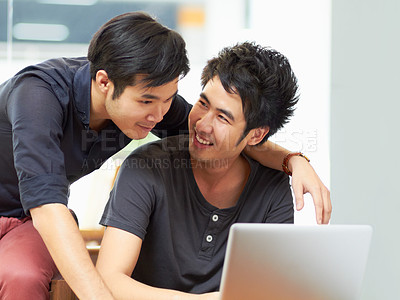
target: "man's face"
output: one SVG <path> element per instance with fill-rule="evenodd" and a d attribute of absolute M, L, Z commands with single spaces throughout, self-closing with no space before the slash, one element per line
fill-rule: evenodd
<path fill-rule="evenodd" d="M 127 86 L 123 92 L 118 98 L 112 99 L 114 88 L 112 86 L 106 96 L 105 107 L 110 118 L 119 128 L 127 136 L 132 139 L 141 139 L 147 136 L 156 124 L 161 121 L 171 105 L 173 99 L 177 93 L 178 81 L 178 77 L 176 79 L 161 86 L 153 87 L 145 87 L 145 83 L 139 83 L 133 86 Z"/>
<path fill-rule="evenodd" d="M 215 77 L 207 83 L 197 102 L 193 107 L 189 115 L 189 149 L 192 159 L 202 162 L 230 161 L 236 158 L 246 146 L 249 135 L 238 143 L 241 138 L 245 128 L 246 122 L 244 117 L 241 98 L 238 94 L 229 94 L 223 87 L 218 77 Z"/>

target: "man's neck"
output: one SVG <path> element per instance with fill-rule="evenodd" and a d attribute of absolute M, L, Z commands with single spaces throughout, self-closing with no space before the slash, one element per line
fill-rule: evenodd
<path fill-rule="evenodd" d="M 193 173 L 197 184 L 202 194 L 207 201 L 214 206 L 222 209 L 235 206 L 246 184 L 250 171 L 250 166 L 247 160 L 240 154 L 238 157 L 231 161 L 221 161 L 209 163 L 200 163 L 195 160 L 191 160 L 193 169 Z"/>

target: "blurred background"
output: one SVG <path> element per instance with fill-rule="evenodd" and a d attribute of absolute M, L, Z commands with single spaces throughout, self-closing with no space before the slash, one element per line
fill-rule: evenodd
<path fill-rule="evenodd" d="M 304 152 L 323 181 L 330 188 L 333 207 L 331 224 L 370 224 L 375 229 L 361 299 L 366 300 L 400 299 L 400 252 L 399 223 L 400 200 L 397 189 L 400 165 L 398 156 L 395 152 L 399 147 L 397 115 L 400 107 L 398 91 L 400 59 L 400 1 L 394 0 L 182 0 L 169 1 L 154 0 L 0 0 L 0 83 L 25 66 L 54 57 L 85 56 L 90 39 L 100 26 L 114 16 L 129 11 L 146 11 L 163 24 L 181 33 L 186 41 L 192 71 L 179 83 L 179 93 L 190 103 L 197 101 L 200 90 L 200 73 L 207 60 L 224 47 L 243 41 L 254 41 L 264 46 L 271 46 L 287 56 L 299 81 L 301 97 L 294 116 L 288 125 L 271 139 L 290 150 Z M 132 149 L 155 138 L 150 135 L 144 140 L 135 141 L 105 163 L 102 168 L 71 185 L 70 206 L 75 210 L 83 229 L 96 228 L 109 194 L 117 168 Z M 316 224 L 312 197 L 306 196 L 306 207 L 295 215 L 295 224 Z"/>

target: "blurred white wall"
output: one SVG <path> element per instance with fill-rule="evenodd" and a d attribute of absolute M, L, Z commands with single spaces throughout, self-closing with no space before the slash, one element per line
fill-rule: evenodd
<path fill-rule="evenodd" d="M 362 300 L 389 300 L 400 299 L 400 255 L 399 214 L 400 210 L 399 181 L 400 158 L 396 151 L 400 148 L 399 125 L 400 98 L 398 89 L 400 81 L 400 2 L 396 0 L 334 0 L 332 4 L 332 72 L 331 133 L 332 196 L 334 207 L 332 223 L 360 223 L 371 224 L 374 230 L 369 260 L 363 287 Z"/>
<path fill-rule="evenodd" d="M 329 126 L 330 69 L 331 11 L 331 0 L 285 0 L 275 1 L 251 0 L 249 18 L 250 28 L 244 32 L 250 32 L 258 43 L 273 47 L 287 56 L 298 79 L 300 90 L 300 98 L 294 116 L 288 125 L 271 140 L 293 151 L 302 151 L 311 159 L 311 163 L 325 184 L 330 187 Z M 295 224 L 315 224 L 314 206 L 310 196 L 306 195 L 306 205 L 304 210 L 295 214 Z"/>

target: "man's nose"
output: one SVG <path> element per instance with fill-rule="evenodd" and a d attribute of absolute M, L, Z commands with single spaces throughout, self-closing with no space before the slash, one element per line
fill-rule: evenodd
<path fill-rule="evenodd" d="M 156 123 L 158 123 L 162 121 L 164 114 L 162 107 L 158 107 L 155 109 L 148 115 L 147 120 Z"/>
<path fill-rule="evenodd" d="M 212 132 L 213 125 L 212 127 L 213 120 L 211 115 L 209 114 L 204 114 L 196 123 L 196 128 L 198 132 L 208 133 L 208 134 Z"/>

